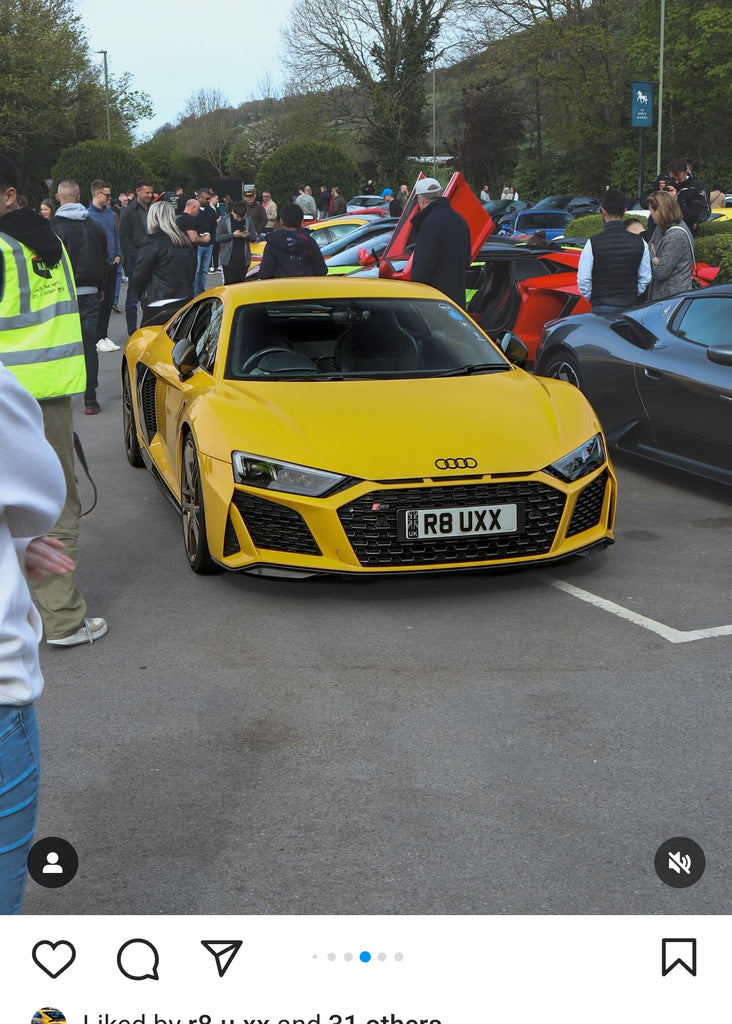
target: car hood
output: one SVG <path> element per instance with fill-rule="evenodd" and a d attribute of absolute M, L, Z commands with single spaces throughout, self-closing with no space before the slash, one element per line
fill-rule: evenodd
<path fill-rule="evenodd" d="M 389 480 L 435 476 L 435 460 L 443 458 L 473 458 L 479 463 L 475 472 L 489 474 L 530 472 L 540 470 L 592 437 L 601 429 L 592 408 L 578 390 L 559 381 L 535 378 L 515 368 L 503 372 L 457 377 L 412 380 L 268 381 L 222 383 L 201 402 L 194 402 L 190 411 L 200 451 L 227 462 L 233 449 L 366 479 Z"/>

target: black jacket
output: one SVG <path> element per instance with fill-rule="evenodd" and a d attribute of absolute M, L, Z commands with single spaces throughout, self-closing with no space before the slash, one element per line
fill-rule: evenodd
<path fill-rule="evenodd" d="M 135 258 L 140 247 L 147 236 L 147 209 L 138 202 L 136 198 L 129 202 L 127 206 L 123 208 L 120 214 L 119 233 L 123 260 L 130 257 Z"/>
<path fill-rule="evenodd" d="M 443 197 L 431 201 L 412 219 L 412 224 L 417 233 L 410 281 L 428 284 L 442 292 L 464 309 L 466 301 L 466 271 L 471 261 L 471 243 L 469 227 L 463 217 L 451 208 L 448 200 Z"/>
<path fill-rule="evenodd" d="M 196 252 L 193 246 L 180 247 L 175 245 L 165 233 L 157 231 L 152 235 L 147 235 L 138 252 L 132 284 L 135 294 L 141 296 L 145 304 L 168 299 L 193 297 L 196 262 Z"/>
<path fill-rule="evenodd" d="M 260 279 L 303 276 L 326 276 L 327 267 L 319 247 L 306 231 L 299 231 L 289 228 L 275 229 L 269 234 L 262 258 L 259 274 Z"/>
<path fill-rule="evenodd" d="M 51 228 L 63 243 L 67 251 L 74 275 L 76 287 L 93 287 L 100 291 L 104 290 L 107 273 L 107 242 L 105 230 L 84 210 L 86 216 L 68 217 L 56 214 L 49 222 Z M 72 208 L 80 204 L 73 204 Z"/>

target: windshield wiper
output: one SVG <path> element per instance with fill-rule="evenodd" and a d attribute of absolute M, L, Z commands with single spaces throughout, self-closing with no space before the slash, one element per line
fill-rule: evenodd
<path fill-rule="evenodd" d="M 510 365 L 499 363 L 479 363 L 477 364 L 468 364 L 435 373 L 433 376 L 442 377 L 465 375 L 470 375 L 475 373 L 498 372 L 502 372 L 511 369 Z"/>

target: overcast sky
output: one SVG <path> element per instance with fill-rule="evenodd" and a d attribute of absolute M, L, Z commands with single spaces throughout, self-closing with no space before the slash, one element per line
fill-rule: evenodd
<path fill-rule="evenodd" d="M 233 106 L 260 95 L 257 85 L 269 74 L 276 85 L 282 84 L 282 73 L 277 63 L 280 27 L 286 22 L 293 0 L 266 0 L 260 5 L 250 0 L 216 0 L 212 4 L 175 3 L 171 0 L 126 0 L 121 4 L 104 4 L 96 0 L 74 0 L 75 8 L 85 27 L 92 51 L 106 50 L 110 76 L 119 76 L 128 70 L 133 76 L 133 88 L 150 94 L 156 115 L 138 126 L 137 133 L 140 140 L 167 122 L 175 123 L 184 109 L 186 99 L 199 89 L 218 88 Z"/>

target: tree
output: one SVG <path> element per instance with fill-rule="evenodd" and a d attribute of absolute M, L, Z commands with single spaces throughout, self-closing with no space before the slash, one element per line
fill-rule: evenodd
<path fill-rule="evenodd" d="M 200 89 L 188 99 L 180 127 L 183 137 L 186 154 L 190 156 L 201 157 L 208 161 L 218 177 L 223 177 L 226 152 L 236 135 L 236 127 L 235 112 L 224 95 L 217 89 Z"/>
<path fill-rule="evenodd" d="M 104 142 L 94 141 L 87 141 L 63 150 L 53 168 L 52 174 L 55 185 L 67 178 L 77 181 L 80 187 L 83 199 L 91 199 L 89 192 L 89 184 L 96 178 L 110 180 L 113 190 L 132 189 L 135 179 L 149 176 L 148 169 L 131 150 Z"/>
<path fill-rule="evenodd" d="M 0 14 L 0 149 L 12 158 L 18 166 L 24 190 L 33 197 L 45 194 L 42 184 L 61 149 L 80 140 L 106 137 L 106 115 L 104 90 L 99 62 L 92 59 L 82 23 L 74 12 L 72 0 L 1 0 Z M 149 97 L 130 91 L 130 76 L 124 75 L 118 80 L 110 79 L 110 118 L 115 135 L 131 142 L 131 130 L 138 118 L 149 113 Z"/>
<path fill-rule="evenodd" d="M 446 17 L 463 6 L 463 0 L 354 0 L 322 0 L 315 19 L 307 0 L 297 0 L 284 36 L 285 50 L 284 62 L 297 81 L 314 90 L 328 91 L 332 101 L 334 120 L 338 115 L 337 99 L 344 101 L 346 115 L 359 127 L 366 143 L 373 150 L 383 180 L 396 181 L 405 176 L 407 157 L 422 152 L 424 134 L 425 76 Z M 328 25 L 327 33 L 319 31 L 322 25 Z M 319 60 L 312 60 L 313 48 Z"/>
<path fill-rule="evenodd" d="M 321 183 L 339 187 L 344 196 L 356 192 L 359 185 L 359 171 L 354 161 L 338 146 L 331 143 L 303 141 L 286 144 L 280 147 L 261 164 L 258 180 L 269 187 L 278 206 L 289 202 L 296 179 L 304 183 L 311 183 L 314 188 Z"/>
<path fill-rule="evenodd" d="M 462 92 L 462 133 L 449 143 L 450 150 L 454 154 L 463 173 L 477 188 L 487 181 L 497 183 L 502 179 L 509 180 L 512 176 L 516 151 L 523 137 L 523 105 L 514 86 L 505 79 L 492 78 L 464 88 Z"/>

